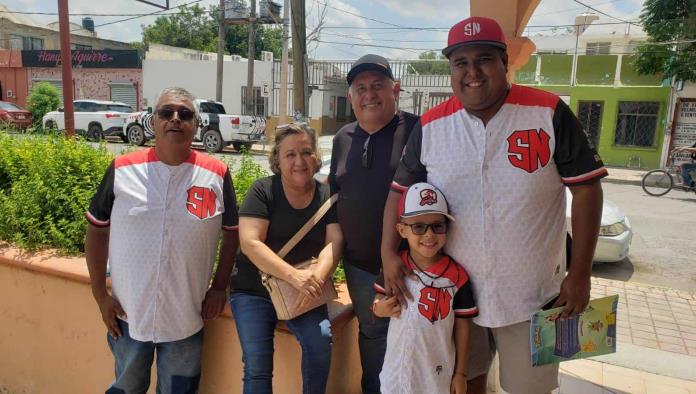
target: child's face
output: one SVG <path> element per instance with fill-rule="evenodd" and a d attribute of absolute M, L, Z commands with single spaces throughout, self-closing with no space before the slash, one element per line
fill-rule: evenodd
<path fill-rule="evenodd" d="M 412 254 L 417 254 L 423 257 L 428 258 L 438 255 L 440 251 L 446 242 L 446 237 L 447 221 L 445 215 L 436 213 L 409 218 L 402 218 L 400 223 L 397 224 L 397 229 L 400 235 L 408 241 L 409 247 Z M 429 225 L 424 234 L 415 234 L 414 231 L 422 230 L 423 225 Z M 446 231 L 437 235 L 432 227 L 437 225 L 436 229 Z"/>

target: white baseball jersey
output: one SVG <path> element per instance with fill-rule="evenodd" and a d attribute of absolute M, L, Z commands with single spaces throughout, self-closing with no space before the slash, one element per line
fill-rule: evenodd
<path fill-rule="evenodd" d="M 608 174 L 571 110 L 555 95 L 537 89 L 512 85 L 504 104 L 486 126 L 476 117 L 468 113 L 455 96 L 422 115 L 420 127 L 415 128 L 407 144 L 391 190 L 404 191 L 410 184 L 426 181 L 440 189 L 447 197 L 451 214 L 458 219 L 450 225 L 445 251 L 463 266 L 471 277 L 480 313 L 474 322 L 485 327 L 501 327 L 528 320 L 533 312 L 558 293 L 565 274 L 565 200 L 564 187 L 594 181 Z"/>
<path fill-rule="evenodd" d="M 126 312 L 130 336 L 138 341 L 168 342 L 186 338 L 198 332 L 203 326 L 201 315 L 202 302 L 208 287 L 221 229 L 236 230 L 238 219 L 234 188 L 226 165 L 211 156 L 193 151 L 187 161 L 177 166 L 166 165 L 158 159 L 152 148 L 117 157 L 107 171 L 86 215 L 91 224 L 100 227 L 110 227 L 109 244 L 109 258 L 113 294 Z"/>
<path fill-rule="evenodd" d="M 435 393 L 449 393 L 452 378 L 455 365 L 455 347 L 453 333 L 455 318 L 471 318 L 478 314 L 468 276 L 463 267 L 447 256 L 443 258 L 425 271 L 421 271 L 409 260 L 408 251 L 402 251 L 401 257 L 404 264 L 418 276 L 418 280 L 406 279 L 406 285 L 414 298 L 401 313 L 399 317 L 390 319 L 385 357 L 380 378 L 381 389 L 383 394 L 398 393 L 406 394 Z M 385 294 L 383 277 L 381 274 L 374 286 L 377 293 Z"/>

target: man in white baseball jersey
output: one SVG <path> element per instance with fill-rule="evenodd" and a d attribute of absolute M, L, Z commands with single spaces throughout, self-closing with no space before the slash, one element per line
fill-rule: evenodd
<path fill-rule="evenodd" d="M 215 318 L 223 309 L 226 299 L 225 292 L 238 243 L 237 225 L 238 221 L 235 193 L 227 165 L 213 157 L 190 150 L 197 123 L 193 96 L 182 88 L 167 88 L 159 95 L 153 120 L 156 137 L 155 147 L 117 157 L 108 169 L 85 215 L 89 222 L 86 239 L 86 255 L 92 290 L 108 332 L 107 340 L 115 359 L 115 379 L 106 393 L 144 393 L 148 390 L 153 359 L 157 353 L 157 393 L 196 393 L 200 376 L 203 320 Z M 217 271 L 209 289 L 211 273 L 222 228 L 222 240 Z M 110 261 L 111 294 L 106 290 L 106 260 Z"/>
<path fill-rule="evenodd" d="M 449 59 L 454 96 L 422 115 L 420 125 L 412 133 L 396 173 L 384 215 L 382 254 L 386 293 L 410 296 L 404 286 L 404 267 L 397 253 L 398 238 L 394 230 L 400 193 L 411 184 L 426 181 L 439 188 L 448 198 L 451 212 L 458 220 L 452 223 L 445 251 L 464 267 L 471 277 L 479 310 L 471 329 L 468 370 L 470 392 L 485 393 L 486 375 L 495 351 L 499 351 L 501 386 L 509 393 L 545 393 L 557 387 L 557 364 L 532 368 L 529 341 L 529 320 L 532 313 L 558 295 L 555 305 L 564 305 L 565 316 L 580 313 L 589 301 L 591 264 L 601 218 L 602 192 L 600 180 L 607 172 L 576 118 L 564 102 L 551 93 L 508 83 L 506 43 L 502 30 L 495 20 L 472 16 L 451 27 L 443 54 Z M 573 193 L 572 214 L 573 247 L 567 275 L 565 260 L 565 186 Z"/>

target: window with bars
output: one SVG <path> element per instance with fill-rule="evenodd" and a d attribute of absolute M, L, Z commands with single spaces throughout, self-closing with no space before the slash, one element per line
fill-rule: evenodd
<path fill-rule="evenodd" d="M 580 101 L 578 105 L 578 118 L 593 147 L 597 147 L 598 145 L 601 128 L 603 107 L 604 102 L 598 101 Z"/>
<path fill-rule="evenodd" d="M 619 102 L 619 108 L 614 143 L 618 146 L 627 146 L 650 147 L 654 146 L 656 127 L 657 129 L 657 120 L 660 106 L 659 102 Z"/>
<path fill-rule="evenodd" d="M 586 55 L 606 55 L 610 53 L 611 42 L 588 42 L 586 48 Z"/>
<path fill-rule="evenodd" d="M 248 105 L 246 93 L 246 86 L 241 86 L 242 94 L 242 115 L 246 115 L 267 116 L 268 99 L 261 96 L 261 87 L 254 87 L 253 90 L 254 99 L 252 108 L 250 109 Z"/>

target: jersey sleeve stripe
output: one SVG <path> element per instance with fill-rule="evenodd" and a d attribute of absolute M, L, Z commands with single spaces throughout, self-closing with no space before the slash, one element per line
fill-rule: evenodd
<path fill-rule="evenodd" d="M 536 106 L 549 108 L 555 110 L 557 104 L 560 98 L 555 94 L 538 89 L 514 84 L 512 84 L 507 97 L 506 96 L 505 104 L 528 106 Z"/>
<path fill-rule="evenodd" d="M 454 312 L 456 316 L 468 316 L 477 315 L 478 313 L 478 307 L 475 306 L 471 308 L 461 309 L 455 309 Z"/>
<path fill-rule="evenodd" d="M 238 225 L 230 226 L 224 226 L 223 224 L 222 228 L 223 230 L 230 231 L 234 231 L 238 230 L 239 226 Z"/>
<path fill-rule="evenodd" d="M 608 171 L 605 167 L 601 167 L 588 173 L 581 175 L 573 177 L 562 178 L 562 182 L 565 184 L 570 185 L 587 181 L 593 179 L 598 179 L 608 175 Z"/>
<path fill-rule="evenodd" d="M 446 117 L 455 113 L 463 109 L 464 107 L 459 100 L 455 96 L 451 96 L 448 100 L 436 106 L 429 110 L 421 116 L 421 124 L 423 127 L 427 124 L 441 118 Z"/>
<path fill-rule="evenodd" d="M 409 189 L 407 188 L 409 187 L 403 186 L 393 181 L 391 184 L 391 190 L 400 193 L 402 193 Z"/>
<path fill-rule="evenodd" d="M 376 283 L 372 285 L 374 286 L 373 287 L 377 293 L 382 294 L 386 294 L 386 290 L 382 287 Z"/>
<path fill-rule="evenodd" d="M 102 221 L 96 218 L 88 211 L 86 211 L 84 215 L 85 215 L 85 217 L 88 221 L 89 222 L 96 227 L 102 227 L 102 228 L 111 226 L 110 225 L 110 220 L 104 221 Z"/>

